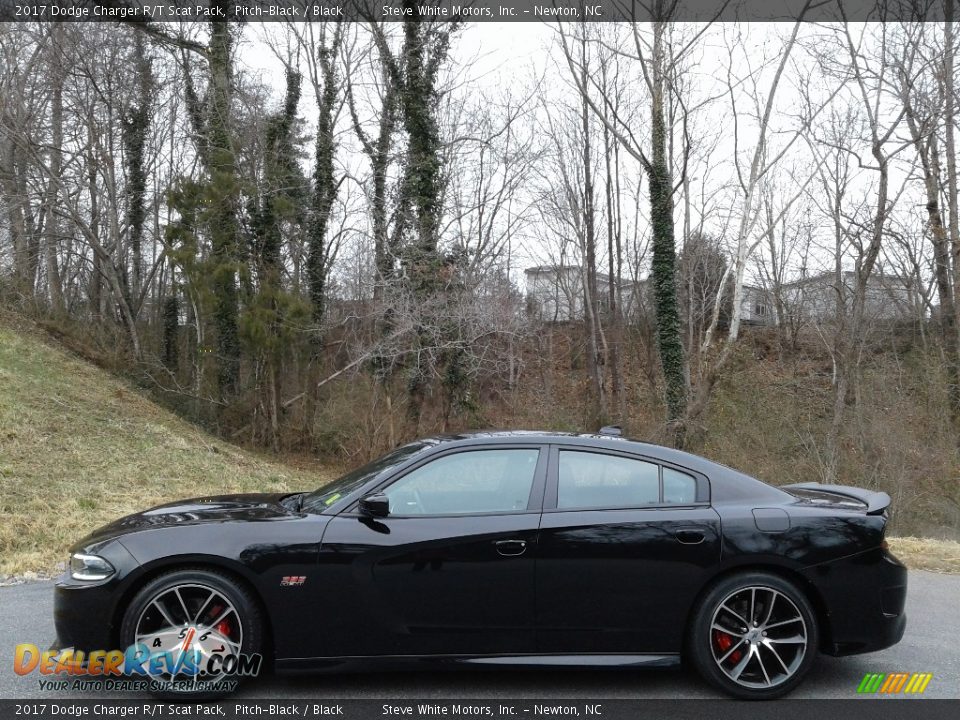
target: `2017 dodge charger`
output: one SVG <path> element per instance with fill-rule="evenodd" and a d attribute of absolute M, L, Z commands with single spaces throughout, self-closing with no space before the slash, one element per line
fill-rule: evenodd
<path fill-rule="evenodd" d="M 688 659 L 712 684 L 740 698 L 770 698 L 785 694 L 799 683 L 820 653 L 842 655 L 874 651 L 898 643 L 905 629 L 906 568 L 888 552 L 884 537 L 889 499 L 885 493 L 811 483 L 778 488 L 692 454 L 625 439 L 611 432 L 589 435 L 514 431 L 441 435 L 408 444 L 310 493 L 213 497 L 171 503 L 117 520 L 73 546 L 69 570 L 56 582 L 55 619 L 59 646 L 83 650 L 138 647 L 176 661 L 149 666 L 176 690 L 188 693 L 226 672 L 222 655 L 262 655 L 279 671 L 401 664 L 428 659 L 471 665 L 526 666 L 664 666 Z"/>

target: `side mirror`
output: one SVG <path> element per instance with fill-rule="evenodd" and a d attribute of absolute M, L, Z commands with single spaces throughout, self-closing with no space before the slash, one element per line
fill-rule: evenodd
<path fill-rule="evenodd" d="M 359 503 L 359 509 L 361 513 L 373 517 L 385 517 L 389 515 L 389 500 L 385 494 L 381 493 L 374 493 L 361 499 Z"/>

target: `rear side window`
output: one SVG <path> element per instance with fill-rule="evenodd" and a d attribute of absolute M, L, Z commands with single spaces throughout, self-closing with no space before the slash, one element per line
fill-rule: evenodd
<path fill-rule="evenodd" d="M 561 450 L 559 454 L 557 507 L 561 509 L 580 508 L 626 508 L 660 503 L 659 465 L 653 463 L 617 456 L 586 452 Z"/>
<path fill-rule="evenodd" d="M 668 504 L 693 504 L 696 500 L 697 483 L 693 476 L 667 467 L 663 467 L 663 503 Z"/>

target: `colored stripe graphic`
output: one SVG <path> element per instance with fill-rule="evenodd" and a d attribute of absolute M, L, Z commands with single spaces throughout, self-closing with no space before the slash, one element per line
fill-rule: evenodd
<path fill-rule="evenodd" d="M 901 673 L 896 681 L 889 691 L 891 693 L 899 693 L 902 689 L 911 674 L 905 673 Z"/>
<path fill-rule="evenodd" d="M 879 693 L 884 694 L 922 694 L 932 679 L 932 673 L 867 673 L 858 685 L 856 692 L 863 694 Z"/>

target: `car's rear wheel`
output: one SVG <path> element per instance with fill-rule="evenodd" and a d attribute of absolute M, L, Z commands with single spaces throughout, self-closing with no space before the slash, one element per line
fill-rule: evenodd
<path fill-rule="evenodd" d="M 725 578 L 712 587 L 701 600 L 694 612 L 688 651 L 691 659 L 704 678 L 727 693 L 743 699 L 771 699 L 787 694 L 801 682 L 815 660 L 819 639 L 816 617 L 806 596 L 794 584 L 783 578 L 769 573 L 751 572 Z"/>
<path fill-rule="evenodd" d="M 145 665 L 155 693 L 162 696 L 217 697 L 229 693 L 227 683 L 241 679 L 232 671 L 239 656 L 258 653 L 262 645 L 262 623 L 257 602 L 245 588 L 226 575 L 207 569 L 182 569 L 161 575 L 148 583 L 136 594 L 125 612 L 121 626 L 121 639 L 124 649 L 137 644 L 144 658 L 148 652 L 160 660 L 147 660 Z"/>

